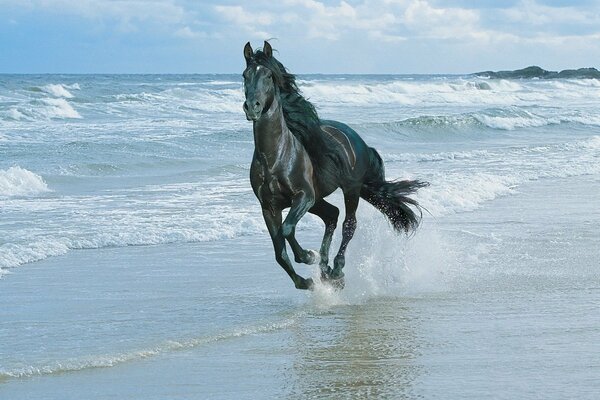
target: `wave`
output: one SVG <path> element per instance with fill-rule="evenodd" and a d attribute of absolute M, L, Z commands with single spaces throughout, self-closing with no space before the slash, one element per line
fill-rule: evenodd
<path fill-rule="evenodd" d="M 41 99 L 32 101 L 26 104 L 16 106 L 12 106 L 4 111 L 0 110 L 0 115 L 4 120 L 13 121 L 45 121 L 53 119 L 82 119 L 82 117 L 73 107 L 68 101 L 63 98 L 43 98 Z"/>
<path fill-rule="evenodd" d="M 495 80 L 472 77 L 451 77 L 410 79 L 399 77 L 390 77 L 375 81 L 358 77 L 354 79 L 314 79 L 301 81 L 301 90 L 316 106 L 323 109 L 322 115 L 334 113 L 332 117 L 344 120 L 343 115 L 371 115 L 370 109 L 365 112 L 366 107 L 373 107 L 387 115 L 410 112 L 415 109 L 456 109 L 460 111 L 486 108 L 543 107 L 554 110 L 557 104 L 569 104 L 571 110 L 587 109 L 600 94 L 600 80 L 527 81 Z M 232 121 L 244 121 L 241 108 L 244 98 L 241 82 L 220 79 L 204 82 L 180 82 L 175 85 L 164 83 L 154 85 L 147 82 L 137 82 L 133 86 L 116 78 L 113 86 L 96 88 L 93 84 L 86 90 L 85 97 L 77 99 L 77 105 L 93 114 L 104 116 L 141 117 L 145 118 L 160 115 L 166 117 L 193 118 L 208 114 L 229 114 L 237 116 Z M 50 83 L 36 88 L 37 92 L 23 98 L 21 90 L 9 95 L 0 110 L 3 119 L 13 121 L 42 120 L 50 118 L 82 118 L 68 101 L 73 98 L 73 90 L 78 90 L 79 84 Z M 469 115 L 485 125 L 501 129 L 513 129 L 523 126 L 539 126 L 545 122 L 528 116 L 512 121 L 513 116 L 487 115 L 484 111 L 482 115 Z M 39 93 L 51 95 L 50 99 L 39 99 Z M 361 114 L 356 113 L 356 107 L 360 108 Z"/>
<path fill-rule="evenodd" d="M 27 243 L 7 243 L 0 245 L 0 271 L 43 260 L 52 257 L 66 254 L 72 250 L 94 249 L 116 247 L 157 245 L 162 244 L 204 242 L 231 238 L 260 233 L 265 229 L 261 220 L 256 216 L 243 215 L 238 211 L 237 215 L 233 214 L 232 218 L 225 218 L 226 222 L 216 217 L 213 222 L 207 221 L 199 226 L 181 226 L 186 222 L 181 222 L 157 221 L 155 226 L 144 226 L 143 221 L 130 221 L 133 226 L 123 226 L 115 223 L 110 216 L 103 215 L 99 217 L 109 219 L 102 224 L 92 219 L 86 222 L 97 232 L 91 234 L 85 231 L 86 226 L 66 235 L 58 233 L 56 237 L 30 239 Z"/>
<path fill-rule="evenodd" d="M 140 104 L 144 107 L 148 106 L 161 108 L 173 112 L 185 112 L 194 111 L 207 112 L 232 113 L 239 114 L 241 113 L 244 96 L 241 87 L 237 89 L 225 88 L 226 89 L 198 88 L 193 89 L 186 87 L 176 87 L 157 92 L 147 92 L 120 94 L 113 95 L 114 100 L 118 103 Z"/>
<path fill-rule="evenodd" d="M 50 191 L 46 183 L 42 177 L 28 170 L 17 166 L 8 168 L 7 170 L 0 170 L 0 198 L 5 198 L 17 196 L 31 196 Z"/>
<path fill-rule="evenodd" d="M 60 84 L 49 84 L 42 87 L 41 90 L 56 97 L 69 98 L 73 98 L 74 96 L 67 89 L 64 85 Z M 78 84 L 76 87 L 79 88 Z"/>
<path fill-rule="evenodd" d="M 251 190 L 245 181 L 214 181 L 148 186 L 97 196 L 64 196 L 60 198 L 14 199 L 3 204 L 3 210 L 9 213 L 52 213 L 54 220 L 59 222 L 48 227 L 42 236 L 36 229 L 24 229 L 14 232 L 11 242 L 0 244 L 0 271 L 60 255 L 67 254 L 70 250 L 212 241 L 264 233 L 265 227 L 260 214 L 257 210 Z M 71 216 L 70 211 L 78 213 L 75 221 Z"/>
<path fill-rule="evenodd" d="M 569 112 L 563 115 L 544 115 L 516 107 L 511 107 L 504 109 L 496 108 L 456 115 L 424 115 L 391 122 L 358 124 L 354 125 L 358 131 L 365 130 L 379 130 L 393 132 L 397 132 L 404 129 L 425 128 L 436 129 L 440 128 L 444 129 L 449 128 L 459 129 L 470 128 L 488 128 L 502 130 L 514 130 L 519 128 L 536 127 L 566 123 L 575 123 L 583 125 L 600 126 L 600 115 Z"/>
<path fill-rule="evenodd" d="M 547 178 L 564 178 L 583 175 L 600 174 L 600 164 L 596 161 L 600 156 L 600 135 L 582 141 L 544 146 L 516 148 L 506 151 L 473 150 L 473 151 L 426 154 L 405 154 L 393 155 L 383 154 L 384 161 L 389 163 L 390 170 L 398 167 L 393 162 L 448 162 L 442 173 L 439 166 L 426 173 L 427 169 L 421 170 L 419 178 L 429 181 L 431 186 L 420 190 L 416 196 L 419 202 L 434 215 L 438 216 L 475 210 L 487 202 L 502 196 L 514 193 L 520 184 Z M 483 163 L 488 166 L 485 172 L 479 172 Z M 456 165 L 460 167 L 457 172 Z"/>
<path fill-rule="evenodd" d="M 100 368 L 110 368 L 125 363 L 154 357 L 162 354 L 191 349 L 217 342 L 253 335 L 269 333 L 288 328 L 296 324 L 298 319 L 305 315 L 305 311 L 296 312 L 280 321 L 270 322 L 233 329 L 229 331 L 209 336 L 203 336 L 180 340 L 169 340 L 155 346 L 133 351 L 116 354 L 100 355 L 76 358 L 10 369 L 0 369 L 0 380 L 58 374 Z"/>
<path fill-rule="evenodd" d="M 471 107 L 492 106 L 502 107 L 519 106 L 543 106 L 554 107 L 558 104 L 589 104 L 590 99 L 598 98 L 599 92 L 598 80 L 531 81 L 487 80 L 480 78 L 448 78 L 406 81 L 402 79 L 379 82 L 365 81 L 344 81 L 340 82 L 324 81 L 307 82 L 299 88 L 315 105 L 323 107 L 376 106 L 389 106 L 393 105 L 406 106 L 432 107 L 467 106 Z"/>
<path fill-rule="evenodd" d="M 64 99 L 42 99 L 42 102 L 48 105 L 42 111 L 45 116 L 49 118 L 65 118 L 78 119 L 82 118 L 80 114 Z"/>

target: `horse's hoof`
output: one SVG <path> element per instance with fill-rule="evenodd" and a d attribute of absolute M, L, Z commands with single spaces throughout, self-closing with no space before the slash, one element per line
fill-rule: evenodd
<path fill-rule="evenodd" d="M 333 268 L 330 274 L 330 278 L 335 280 L 339 279 L 343 279 L 345 275 L 341 268 Z"/>
<path fill-rule="evenodd" d="M 327 281 L 326 279 L 326 283 L 334 289 L 339 291 L 345 288 L 345 280 L 344 276 L 342 276 L 338 278 L 334 278 L 330 277 Z"/>
<path fill-rule="evenodd" d="M 345 280 L 343 272 L 339 271 L 338 275 L 334 275 L 330 268 L 327 273 L 323 272 L 321 274 L 321 281 L 325 284 L 330 286 L 336 290 L 340 290 L 344 289 L 345 285 Z"/>
<path fill-rule="evenodd" d="M 295 257 L 295 261 L 299 263 L 302 263 L 310 265 L 315 264 L 320 262 L 320 254 L 314 250 L 304 250 L 301 256 Z"/>
<path fill-rule="evenodd" d="M 306 251 L 307 255 L 307 264 L 311 265 L 315 264 L 320 263 L 321 259 L 320 255 L 317 251 L 309 249 L 309 250 Z"/>
<path fill-rule="evenodd" d="M 296 288 L 302 290 L 313 290 L 314 288 L 314 283 L 312 279 L 313 278 L 303 279 L 305 278 L 300 278 L 300 279 L 295 285 Z"/>

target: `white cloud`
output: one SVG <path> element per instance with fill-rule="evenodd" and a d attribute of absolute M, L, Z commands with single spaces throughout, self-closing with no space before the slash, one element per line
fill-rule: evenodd
<path fill-rule="evenodd" d="M 531 0 L 523 0 L 517 6 L 501 11 L 506 18 L 513 22 L 524 23 L 537 26 L 556 26 L 561 24 L 570 23 L 591 25 L 595 25 L 600 29 L 600 9 L 596 8 L 590 8 L 582 9 L 574 6 L 562 7 L 552 7 L 535 2 Z"/>
<path fill-rule="evenodd" d="M 479 25 L 479 12 L 475 10 L 464 9 L 460 8 L 433 8 L 427 1 L 421 0 L 414 0 L 405 9 L 402 20 L 406 27 L 412 31 L 418 36 L 439 39 L 452 39 L 469 38 L 476 39 L 484 37 L 485 33 Z"/>
<path fill-rule="evenodd" d="M 268 12 L 262 12 L 256 13 L 248 11 L 241 6 L 215 6 L 214 9 L 218 13 L 226 20 L 232 23 L 236 28 L 241 29 L 252 37 L 266 39 L 272 37 L 268 32 L 261 30 L 273 23 L 275 19 L 274 15 Z"/>
<path fill-rule="evenodd" d="M 206 32 L 196 31 L 192 29 L 188 26 L 184 26 L 183 28 L 177 29 L 174 33 L 175 36 L 187 39 L 207 38 L 209 36 Z"/>
<path fill-rule="evenodd" d="M 308 39 L 324 39 L 330 41 L 343 40 L 354 34 L 363 34 L 372 39 L 392 43 L 404 42 L 408 39 L 441 39 L 483 41 L 498 40 L 506 37 L 502 33 L 482 27 L 479 10 L 456 7 L 433 7 L 428 0 L 365 0 L 351 4 L 345 1 L 326 5 L 323 1 L 311 0 L 285 0 L 279 5 L 270 2 L 274 11 L 267 13 L 250 12 L 244 6 L 216 6 L 215 10 L 229 23 L 246 32 L 253 32 L 255 37 L 260 25 L 268 25 L 270 30 L 278 36 L 284 37 L 292 35 L 304 37 Z"/>
<path fill-rule="evenodd" d="M 319 54 L 320 69 L 339 61 L 333 57 L 347 57 L 345 68 L 376 70 L 402 53 L 402 68 L 418 70 L 419 59 L 426 53 L 430 62 L 420 67 L 449 69 L 438 63 L 445 62 L 444 57 L 455 57 L 457 65 L 464 65 L 469 58 L 472 65 L 484 63 L 483 56 L 492 61 L 489 66 L 499 65 L 506 58 L 535 60 L 543 54 L 548 59 L 571 62 L 574 56 L 579 60 L 600 60 L 600 1 L 574 2 L 561 1 L 558 7 L 556 0 L 508 0 L 471 2 L 463 0 L 255 0 L 251 2 L 207 0 L 203 2 L 184 0 L 0 0 L 0 5 L 5 21 L 18 21 L 18 29 L 26 29 L 29 14 L 47 14 L 50 21 L 64 21 L 59 16 L 65 15 L 89 22 L 89 32 L 100 35 L 106 32 L 122 34 L 133 32 L 152 45 L 157 38 L 168 36 L 186 45 L 212 38 L 215 51 L 226 51 L 234 43 L 244 43 L 248 40 L 280 39 L 282 43 L 290 43 L 301 52 Z M 298 56 L 298 66 L 309 62 Z"/>
<path fill-rule="evenodd" d="M 388 43 L 398 43 L 408 40 L 439 40 L 488 43 L 541 41 L 546 42 L 572 40 L 578 36 L 585 41 L 600 31 L 600 3 L 591 3 L 585 7 L 573 5 L 558 7 L 542 4 L 542 0 L 523 0 L 510 6 L 505 2 L 496 8 L 489 2 L 482 8 L 463 0 L 338 0 L 331 2 L 316 0 L 255 0 L 251 3 L 233 1 L 224 6 L 212 0 L 210 4 L 181 0 L 29 0 L 20 1 L 0 0 L 0 4 L 59 14 L 69 14 L 115 26 L 122 32 L 141 31 L 163 31 L 181 38 L 224 37 L 239 37 L 241 33 L 252 38 L 289 37 L 335 41 L 351 40 L 359 35 Z M 201 33 L 197 28 L 202 25 Z"/>
<path fill-rule="evenodd" d="M 215 6 L 215 10 L 221 14 L 227 19 L 240 26 L 247 25 L 258 25 L 267 26 L 272 24 L 274 17 L 271 13 L 266 12 L 254 13 L 247 11 L 241 6 Z"/>
<path fill-rule="evenodd" d="M 184 7 L 175 0 L 62 0 L 29 0 L 18 3 L 18 8 L 22 10 L 26 9 L 37 12 L 44 12 L 61 15 L 72 15 L 93 21 L 97 24 L 114 25 L 120 32 L 135 32 L 146 29 L 150 26 L 172 32 L 171 28 L 184 29 L 186 24 L 193 19 L 194 13 Z"/>

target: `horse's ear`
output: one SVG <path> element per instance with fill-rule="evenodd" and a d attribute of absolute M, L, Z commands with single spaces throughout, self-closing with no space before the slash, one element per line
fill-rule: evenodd
<path fill-rule="evenodd" d="M 272 48 L 270 44 L 266 41 L 264 41 L 263 52 L 267 58 L 270 58 L 272 55 Z"/>
<path fill-rule="evenodd" d="M 250 42 L 247 42 L 244 48 L 244 56 L 246 60 L 247 63 L 249 63 L 253 55 L 253 51 Z"/>

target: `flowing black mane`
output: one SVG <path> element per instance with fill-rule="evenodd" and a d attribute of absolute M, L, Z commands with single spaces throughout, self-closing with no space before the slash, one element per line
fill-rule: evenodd
<path fill-rule="evenodd" d="M 296 82 L 296 76 L 288 71 L 274 56 L 267 57 L 263 51 L 257 49 L 253 56 L 253 62 L 271 70 L 275 84 L 280 90 L 281 100 L 284 117 L 288 128 L 292 133 L 303 145 L 318 168 L 328 168 L 331 161 L 339 168 L 343 166 L 339 153 L 333 150 L 337 147 L 331 143 L 332 139 L 321 132 L 321 121 L 313 104 L 301 95 Z"/>

